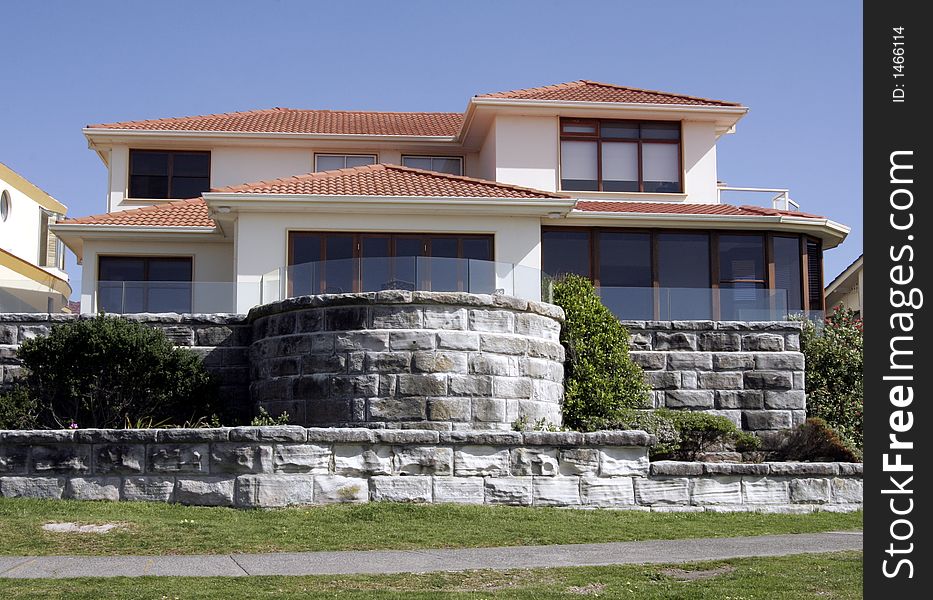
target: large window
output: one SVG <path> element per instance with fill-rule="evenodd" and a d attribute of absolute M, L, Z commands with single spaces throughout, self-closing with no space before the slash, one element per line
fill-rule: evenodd
<path fill-rule="evenodd" d="M 291 232 L 289 236 L 289 295 L 378 291 L 388 289 L 491 292 L 495 290 L 496 275 L 493 260 L 493 236 L 489 235 Z"/>
<path fill-rule="evenodd" d="M 582 119 L 561 119 L 561 189 L 568 191 L 585 191 L 679 193 L 683 191 L 681 179 L 680 122 L 586 120 Z"/>
<path fill-rule="evenodd" d="M 402 164 L 408 167 L 439 172 L 454 175 L 462 175 L 462 158 L 458 157 L 418 156 L 407 156 L 402 156 Z"/>
<path fill-rule="evenodd" d="M 315 171 L 321 172 L 376 164 L 376 155 L 335 154 L 315 154 Z"/>
<path fill-rule="evenodd" d="M 148 199 L 184 199 L 193 198 L 210 189 L 210 152 L 130 150 L 129 196 L 133 198 Z"/>
<path fill-rule="evenodd" d="M 188 257 L 121 257 L 100 256 L 98 264 L 98 309 L 107 312 L 120 313 L 167 312 L 190 313 L 192 304 L 192 259 Z"/>
<path fill-rule="evenodd" d="M 542 230 L 542 270 L 550 276 L 572 273 L 588 277 L 599 287 L 602 300 L 615 314 L 625 319 L 685 319 L 760 320 L 781 319 L 798 311 L 822 311 L 822 250 L 818 239 L 786 234 L 718 232 L 695 232 L 684 230 L 627 230 L 603 228 L 552 227 Z"/>

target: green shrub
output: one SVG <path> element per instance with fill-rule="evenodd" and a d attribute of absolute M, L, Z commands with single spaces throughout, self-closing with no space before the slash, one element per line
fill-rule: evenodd
<path fill-rule="evenodd" d="M 100 316 L 95 318 L 54 325 L 48 336 L 26 340 L 17 353 L 27 371 L 23 387 L 37 403 L 37 419 L 40 426 L 54 428 L 69 427 L 72 422 L 81 427 L 119 428 L 134 422 L 181 424 L 216 412 L 216 386 L 197 355 L 189 350 L 174 347 L 161 330 L 115 317 Z"/>
<path fill-rule="evenodd" d="M 16 386 L 7 393 L 0 394 L 0 429 L 35 429 L 38 425 L 38 403 L 23 386 Z"/>
<path fill-rule="evenodd" d="M 566 319 L 561 331 L 561 341 L 566 350 L 567 358 L 565 365 L 565 397 L 563 409 L 563 423 L 571 429 L 589 428 L 588 422 L 618 419 L 626 409 L 645 407 L 648 403 L 648 389 L 641 368 L 632 361 L 628 354 L 629 335 L 627 331 L 609 309 L 603 305 L 592 283 L 584 277 L 570 274 L 555 281 L 552 289 L 554 302 L 565 310 Z"/>
<path fill-rule="evenodd" d="M 271 426 L 288 425 L 290 421 L 290 417 L 287 412 L 283 412 L 276 416 L 272 416 L 266 409 L 265 407 L 260 406 L 258 410 L 258 415 L 253 418 L 250 424 L 252 426 Z"/>
<path fill-rule="evenodd" d="M 861 450 L 863 443 L 863 322 L 849 309 L 838 308 L 826 319 L 821 331 L 811 322 L 805 320 L 801 344 L 806 361 L 807 413 L 809 417 L 821 418 L 857 449 Z"/>
<path fill-rule="evenodd" d="M 857 462 L 861 460 L 859 453 L 849 446 L 844 439 L 823 420 L 818 418 L 808 418 L 805 423 L 795 428 L 784 431 L 777 452 L 781 460 L 796 461 L 843 462 Z"/>

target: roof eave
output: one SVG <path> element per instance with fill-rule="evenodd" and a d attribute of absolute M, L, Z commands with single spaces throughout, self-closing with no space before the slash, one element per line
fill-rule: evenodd
<path fill-rule="evenodd" d="M 93 127 L 85 127 L 82 131 L 87 139 L 93 143 L 94 139 L 117 138 L 139 139 L 144 138 L 161 138 L 165 137 L 197 139 L 270 139 L 293 140 L 324 140 L 410 142 L 451 143 L 457 141 L 458 136 L 423 136 L 401 135 L 361 134 L 290 133 L 286 132 L 248 132 L 197 130 L 174 130 L 128 129 Z"/>

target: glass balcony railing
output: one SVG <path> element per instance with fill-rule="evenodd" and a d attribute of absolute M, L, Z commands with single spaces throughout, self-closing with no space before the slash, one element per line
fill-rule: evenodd
<path fill-rule="evenodd" d="M 190 282 L 168 281 L 100 281 L 98 285 L 97 306 L 99 311 L 120 314 L 147 313 L 237 313 L 236 299 L 238 284 L 233 282 Z M 239 284 L 239 286 L 249 286 L 249 284 Z"/>
<path fill-rule="evenodd" d="M 533 268 L 492 261 L 452 258 L 428 257 L 370 257 L 312 262 L 288 266 L 266 273 L 261 280 L 261 302 L 265 303 L 303 295 L 372 292 L 387 290 L 466 292 L 482 294 L 502 294 L 528 298 L 537 298 L 540 288 L 540 271 Z"/>

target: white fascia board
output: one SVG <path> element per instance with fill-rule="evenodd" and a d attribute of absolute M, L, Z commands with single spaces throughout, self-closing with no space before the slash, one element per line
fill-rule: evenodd
<path fill-rule="evenodd" d="M 508 215 L 513 214 L 545 216 L 553 212 L 568 213 L 576 203 L 573 198 L 489 198 L 390 196 L 330 196 L 287 194 L 271 194 L 251 195 L 240 193 L 207 193 L 202 195 L 209 207 L 216 210 L 219 206 L 227 206 L 234 210 L 253 212 L 307 210 L 349 212 L 383 212 L 417 214 L 429 211 L 434 212 Z"/>
<path fill-rule="evenodd" d="M 850 231 L 849 227 L 828 219 L 819 219 L 778 215 L 747 216 L 743 215 L 678 214 L 666 213 L 632 213 L 573 211 L 565 217 L 568 222 L 589 220 L 622 223 L 643 227 L 665 227 L 676 223 L 683 227 L 702 228 L 748 229 L 750 225 L 762 225 L 784 230 L 800 232 L 812 231 L 819 237 L 830 244 L 829 248 L 836 246 L 843 241 Z"/>
<path fill-rule="evenodd" d="M 92 234 L 85 237 L 97 234 L 105 236 L 115 234 L 196 234 L 201 235 L 218 233 L 216 227 L 184 226 L 140 226 L 91 224 L 76 224 L 61 223 L 50 226 L 50 230 L 57 234 Z"/>
<path fill-rule="evenodd" d="M 570 101 L 491 98 L 479 98 L 475 97 L 470 99 L 472 104 L 479 105 L 510 107 L 533 107 L 567 109 L 608 109 L 643 110 L 655 112 L 666 112 L 716 114 L 724 114 L 741 116 L 748 112 L 748 107 L 742 106 L 699 105 L 638 103 L 604 102 Z"/>

